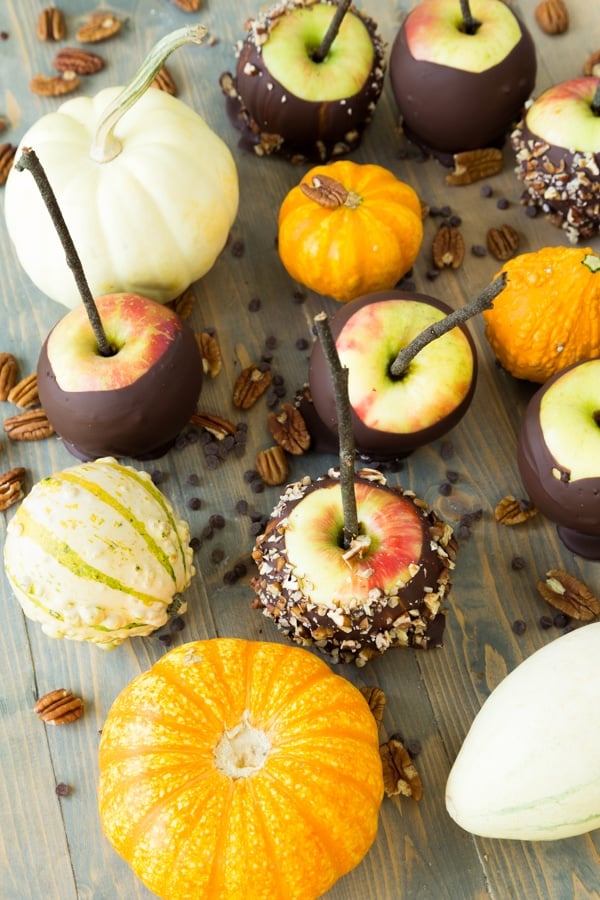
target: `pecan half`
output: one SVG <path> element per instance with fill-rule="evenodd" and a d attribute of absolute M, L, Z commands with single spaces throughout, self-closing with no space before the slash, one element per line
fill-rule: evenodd
<path fill-rule="evenodd" d="M 120 31 L 121 27 L 121 21 L 112 13 L 105 11 L 98 11 L 90 16 L 87 22 L 78 28 L 76 32 L 76 39 L 82 43 L 97 43 L 109 39 Z"/>
<path fill-rule="evenodd" d="M 365 686 L 360 688 L 360 691 L 367 702 L 378 727 L 382 724 L 386 703 L 386 696 L 383 690 L 376 686 Z"/>
<path fill-rule="evenodd" d="M 305 420 L 299 410 L 292 403 L 282 403 L 280 413 L 270 412 L 267 421 L 268 427 L 275 441 L 285 450 L 293 455 L 301 455 L 309 449 L 311 440 Z"/>
<path fill-rule="evenodd" d="M 262 480 L 267 484 L 272 486 L 282 484 L 286 481 L 288 474 L 288 467 L 286 455 L 282 447 L 276 445 L 260 452 L 257 457 L 255 463 L 255 467 Z"/>
<path fill-rule="evenodd" d="M 222 358 L 219 344 L 215 336 L 208 332 L 200 332 L 195 335 L 200 351 L 202 358 L 202 364 L 204 373 L 214 378 L 219 374 L 222 368 Z"/>
<path fill-rule="evenodd" d="M 539 579 L 536 584 L 538 591 L 544 600 L 570 617 L 582 621 L 588 622 L 600 615 L 600 601 L 596 598 L 585 584 L 569 573 L 560 569 L 552 569 L 547 571 L 544 579 Z"/>
<path fill-rule="evenodd" d="M 53 435 L 55 432 L 53 427 L 50 423 L 44 410 L 41 407 L 29 410 L 4 420 L 3 427 L 7 435 L 11 440 L 18 441 L 35 441 L 44 439 Z"/>
<path fill-rule="evenodd" d="M 497 228 L 490 228 L 487 233 L 486 240 L 487 248 L 491 255 L 499 261 L 505 261 L 514 255 L 519 248 L 520 240 L 518 232 L 509 224 L 504 224 Z"/>
<path fill-rule="evenodd" d="M 194 12 L 200 9 L 201 4 L 201 0 L 173 0 L 176 6 L 186 12 Z"/>
<path fill-rule="evenodd" d="M 24 494 L 22 488 L 25 480 L 26 470 L 21 467 L 15 467 L 0 475 L 0 511 L 4 511 L 23 498 Z"/>
<path fill-rule="evenodd" d="M 167 304 L 169 308 L 173 309 L 182 319 L 187 319 L 191 316 L 195 303 L 195 295 L 191 286 Z"/>
<path fill-rule="evenodd" d="M 178 93 L 176 84 L 167 66 L 163 64 L 157 73 L 153 81 L 151 82 L 151 86 L 167 93 L 173 96 L 177 96 Z"/>
<path fill-rule="evenodd" d="M 46 76 L 42 74 L 35 75 L 30 81 L 29 85 L 31 91 L 39 96 L 54 97 L 62 96 L 66 94 L 74 92 L 80 85 L 80 80 L 74 71 L 67 71 L 58 76 Z"/>
<path fill-rule="evenodd" d="M 39 399 L 37 383 L 37 375 L 35 372 L 22 379 L 12 387 L 7 396 L 7 400 L 22 409 L 39 406 Z"/>
<path fill-rule="evenodd" d="M 7 142 L 0 144 L 0 186 L 5 184 L 12 167 L 17 148 L 16 145 Z"/>
<path fill-rule="evenodd" d="M 66 72 L 70 71 L 74 72 L 78 75 L 89 75 L 94 74 L 103 69 L 105 63 L 103 58 L 97 54 L 84 50 L 76 48 L 65 47 L 58 50 L 54 58 L 52 65 L 58 72 Z"/>
<path fill-rule="evenodd" d="M 12 388 L 16 383 L 17 379 L 18 367 L 16 359 L 12 353 L 4 352 L 0 354 L 0 401 L 6 401 Z"/>
<path fill-rule="evenodd" d="M 445 225 L 441 225 L 438 229 L 432 244 L 432 258 L 434 266 L 439 269 L 443 269 L 449 267 L 453 269 L 459 268 L 464 260 L 465 250 L 464 240 L 458 228 L 453 226 Z"/>
<path fill-rule="evenodd" d="M 600 77 L 600 50 L 596 50 L 589 55 L 586 59 L 583 66 L 583 75 L 589 76 Z"/>
<path fill-rule="evenodd" d="M 537 23 L 543 32 L 549 35 L 555 35 L 565 33 L 569 26 L 569 14 L 564 0 L 543 0 L 537 6 L 534 11 L 534 16 Z"/>
<path fill-rule="evenodd" d="M 36 35 L 42 41 L 58 41 L 64 38 L 66 30 L 64 13 L 59 8 L 52 6 L 41 9 L 36 22 Z"/>
<path fill-rule="evenodd" d="M 496 521 L 500 524 L 508 526 L 516 525 L 526 521 L 537 514 L 537 509 L 532 505 L 530 501 L 523 499 L 517 499 L 511 495 L 507 495 L 496 505 L 494 513 Z"/>
<path fill-rule="evenodd" d="M 383 770 L 384 789 L 387 796 L 404 795 L 418 801 L 422 798 L 423 790 L 421 779 L 412 758 L 400 739 L 393 737 L 379 747 Z"/>
<path fill-rule="evenodd" d="M 270 369 L 254 364 L 244 368 L 236 380 L 233 390 L 232 401 L 235 407 L 242 409 L 250 409 L 260 397 L 266 391 L 270 384 L 272 379 L 272 373 Z"/>
<path fill-rule="evenodd" d="M 304 182 L 300 184 L 300 189 L 308 199 L 312 200 L 322 207 L 333 209 L 343 205 L 347 203 L 349 195 L 348 191 L 340 181 L 323 174 L 317 176 L 313 176 L 311 185 Z"/>
<path fill-rule="evenodd" d="M 504 162 L 502 150 L 495 148 L 483 148 L 474 150 L 457 153 L 453 155 L 454 171 L 445 176 L 446 183 L 454 186 L 467 185 L 502 172 Z"/>
<path fill-rule="evenodd" d="M 211 434 L 219 440 L 223 440 L 228 435 L 235 435 L 236 431 L 236 426 L 226 419 L 214 414 L 205 412 L 194 412 L 190 419 L 190 423 L 195 425 L 203 429 Z"/>
<path fill-rule="evenodd" d="M 55 726 L 70 723 L 78 719 L 83 715 L 84 709 L 83 700 L 66 689 L 58 689 L 49 692 L 38 699 L 34 707 L 34 711 L 43 722 Z"/>

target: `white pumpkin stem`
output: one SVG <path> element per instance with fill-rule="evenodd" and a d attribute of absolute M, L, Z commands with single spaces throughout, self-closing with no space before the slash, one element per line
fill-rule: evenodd
<path fill-rule="evenodd" d="M 200 44 L 208 32 L 205 26 L 197 24 L 178 29 L 166 35 L 155 44 L 131 81 L 105 110 L 98 125 L 90 152 L 91 158 L 99 163 L 108 162 L 120 154 L 123 146 L 114 133 L 114 129 L 121 118 L 148 88 L 171 53 L 183 45 L 189 43 Z"/>

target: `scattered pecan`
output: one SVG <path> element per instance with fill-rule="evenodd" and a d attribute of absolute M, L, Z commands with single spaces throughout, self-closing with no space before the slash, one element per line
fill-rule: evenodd
<path fill-rule="evenodd" d="M 44 410 L 40 407 L 35 409 L 28 410 L 19 414 L 4 420 L 3 427 L 8 437 L 12 440 L 25 442 L 41 440 L 51 436 L 55 433 L 53 426 L 50 423 Z"/>
<path fill-rule="evenodd" d="M 408 751 L 399 738 L 393 737 L 379 748 L 383 769 L 384 789 L 387 796 L 404 795 L 418 801 L 422 798 L 423 790 L 421 779 L 414 763 Z"/>
<path fill-rule="evenodd" d="M 12 353 L 4 352 L 0 354 L 0 401 L 6 401 L 11 390 L 16 383 L 17 379 L 18 367 L 17 362 Z"/>
<path fill-rule="evenodd" d="M 454 170 L 446 176 L 446 183 L 456 186 L 470 184 L 482 179 L 490 177 L 502 171 L 504 162 L 502 150 L 495 148 L 484 148 L 457 153 L 453 155 Z"/>
<path fill-rule="evenodd" d="M 183 319 L 189 319 L 193 310 L 195 302 L 195 295 L 192 287 L 189 287 L 166 305 L 172 309 Z"/>
<path fill-rule="evenodd" d="M 24 495 L 22 488 L 25 480 L 26 470 L 21 467 L 15 467 L 0 475 L 0 511 L 4 511 L 22 499 Z"/>
<path fill-rule="evenodd" d="M 112 13 L 105 11 L 98 11 L 90 16 L 87 22 L 78 28 L 76 32 L 76 39 L 82 43 L 97 43 L 109 39 L 120 31 L 121 27 L 121 21 Z"/>
<path fill-rule="evenodd" d="M 8 394 L 7 398 L 8 402 L 12 403 L 21 409 L 25 409 L 39 405 L 39 399 L 37 383 L 37 375 L 35 372 L 22 379 L 12 387 Z"/>
<path fill-rule="evenodd" d="M 4 115 L 0 114 L 0 133 L 4 132 L 8 127 L 9 125 L 8 119 Z"/>
<path fill-rule="evenodd" d="M 190 419 L 190 423 L 200 427 L 211 434 L 219 440 L 223 440 L 228 435 L 235 435 L 236 431 L 236 426 L 226 419 L 214 414 L 206 412 L 194 412 Z"/>
<path fill-rule="evenodd" d="M 151 83 L 151 86 L 163 91 L 173 96 L 177 96 L 178 93 L 176 84 L 167 66 L 163 64 L 157 73 L 154 79 Z"/>
<path fill-rule="evenodd" d="M 514 255 L 519 248 L 520 240 L 518 232 L 509 224 L 504 224 L 497 228 L 490 228 L 487 233 L 486 240 L 487 248 L 491 255 L 499 261 L 505 261 Z"/>
<path fill-rule="evenodd" d="M 16 145 L 4 142 L 0 144 L 0 186 L 5 184 L 12 167 L 17 148 Z"/>
<path fill-rule="evenodd" d="M 537 514 L 537 510 L 528 500 L 518 499 L 511 495 L 507 495 L 496 505 L 494 513 L 496 521 L 500 524 L 508 526 L 517 525 L 531 518 Z"/>
<path fill-rule="evenodd" d="M 280 413 L 271 412 L 268 416 L 267 425 L 274 439 L 283 449 L 293 455 L 301 455 L 308 450 L 311 440 L 309 432 L 304 419 L 299 410 L 292 403 L 282 403 Z"/>
<path fill-rule="evenodd" d="M 47 693 L 38 699 L 34 707 L 34 711 L 43 722 L 56 726 L 69 723 L 78 719 L 83 715 L 84 709 L 83 700 L 66 689 L 58 689 Z"/>
<path fill-rule="evenodd" d="M 382 724 L 386 702 L 386 696 L 383 690 L 376 686 L 366 686 L 359 689 L 368 704 L 372 714 L 378 727 Z"/>
<path fill-rule="evenodd" d="M 335 179 L 323 174 L 317 176 L 313 176 L 311 185 L 305 182 L 300 184 L 300 189 L 305 196 L 325 208 L 329 208 L 333 209 L 343 205 L 348 201 L 349 193 L 342 183 Z"/>
<path fill-rule="evenodd" d="M 176 6 L 186 12 L 194 12 L 200 9 L 201 4 L 201 0 L 173 0 Z"/>
<path fill-rule="evenodd" d="M 232 400 L 235 407 L 242 409 L 249 409 L 262 395 L 270 385 L 272 378 L 272 373 L 270 369 L 253 364 L 243 369 L 236 381 L 233 390 Z"/>
<path fill-rule="evenodd" d="M 65 18 L 62 10 L 52 5 L 41 10 L 38 16 L 36 24 L 36 35 L 42 41 L 58 41 L 63 39 L 66 33 Z"/>
<path fill-rule="evenodd" d="M 30 81 L 30 90 L 34 93 L 40 96 L 53 97 L 63 96 L 76 90 L 80 85 L 80 80 L 74 71 L 68 71 L 56 76 L 46 76 L 42 74 L 35 75 Z"/>
<path fill-rule="evenodd" d="M 77 48 L 63 47 L 55 55 L 52 65 L 58 72 L 66 72 L 70 71 L 80 75 L 89 75 L 94 74 L 103 69 L 105 63 L 103 58 L 97 54 Z"/>
<path fill-rule="evenodd" d="M 538 591 L 544 600 L 570 617 L 582 621 L 588 622 L 600 615 L 600 602 L 592 593 L 586 585 L 574 576 L 563 570 L 557 569 L 552 569 L 547 571 L 544 579 L 539 579 L 536 584 Z"/>
<path fill-rule="evenodd" d="M 222 360 L 220 348 L 217 339 L 210 332 L 200 332 L 195 335 L 200 351 L 202 358 L 203 372 L 211 377 L 216 377 L 220 372 L 222 368 Z"/>
<path fill-rule="evenodd" d="M 589 76 L 600 77 L 600 50 L 596 50 L 588 56 L 583 65 L 583 75 Z"/>
<path fill-rule="evenodd" d="M 459 268 L 464 260 L 465 250 L 464 240 L 461 233 L 457 227 L 448 225 L 441 225 L 438 229 L 433 241 L 432 248 L 432 257 L 435 268 L 442 269 L 448 267 L 455 269 Z"/>
<path fill-rule="evenodd" d="M 260 452 L 257 457 L 255 463 L 255 467 L 262 480 L 267 484 L 272 486 L 282 484 L 286 481 L 288 474 L 288 467 L 286 455 L 282 447 L 276 445 Z"/>
<path fill-rule="evenodd" d="M 555 35 L 565 33 L 569 26 L 569 16 L 567 7 L 563 0 L 542 0 L 536 7 L 534 11 L 535 20 L 543 32 L 549 35 Z"/>

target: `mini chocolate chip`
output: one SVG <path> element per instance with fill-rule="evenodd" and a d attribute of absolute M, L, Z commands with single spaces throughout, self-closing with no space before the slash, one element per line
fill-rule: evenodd
<path fill-rule="evenodd" d="M 265 488 L 264 484 L 260 478 L 256 478 L 251 484 L 251 489 L 253 493 L 263 493 Z"/>
<path fill-rule="evenodd" d="M 269 335 L 265 340 L 265 345 L 270 351 L 276 348 L 278 344 L 277 338 L 273 335 Z"/>
<path fill-rule="evenodd" d="M 204 445 L 204 451 L 205 455 L 210 456 L 216 456 L 219 449 L 219 445 L 217 441 L 212 439 Z"/>
<path fill-rule="evenodd" d="M 244 482 L 249 483 L 253 482 L 260 477 L 258 473 L 255 469 L 247 469 L 243 474 L 243 478 Z"/>
<path fill-rule="evenodd" d="M 303 292 L 299 290 L 295 290 L 292 296 L 293 302 L 300 304 L 305 302 L 307 295 Z"/>
<path fill-rule="evenodd" d="M 199 436 L 198 432 L 194 429 L 193 429 L 188 432 L 187 437 L 187 444 L 196 444 L 199 440 Z"/>
<path fill-rule="evenodd" d="M 414 281 L 410 280 L 403 280 L 399 283 L 401 283 L 403 288 L 408 291 L 415 291 L 416 289 L 416 285 Z"/>
<path fill-rule="evenodd" d="M 516 619 L 512 624 L 512 629 L 515 634 L 520 635 L 525 632 L 527 627 L 525 621 L 521 619 Z"/>
<path fill-rule="evenodd" d="M 158 485 L 164 481 L 166 476 L 161 470 L 153 470 L 151 474 L 151 479 L 154 484 Z"/>
<path fill-rule="evenodd" d="M 245 244 L 240 238 L 232 243 L 231 248 L 231 255 L 237 258 L 241 258 L 244 254 L 245 250 Z"/>
<path fill-rule="evenodd" d="M 469 539 L 471 531 L 469 526 L 461 522 L 456 530 L 456 535 L 459 540 Z"/>
<path fill-rule="evenodd" d="M 236 502 L 235 509 L 238 514 L 244 515 L 248 514 L 249 506 L 248 502 L 244 499 L 241 499 Z"/>
<path fill-rule="evenodd" d="M 262 523 L 258 521 L 251 523 L 250 530 L 251 535 L 257 535 L 261 534 L 264 529 Z"/>
<path fill-rule="evenodd" d="M 208 455 L 205 462 L 208 469 L 213 470 L 218 468 L 219 463 L 219 458 L 215 455 Z"/>
<path fill-rule="evenodd" d="M 196 497 L 193 497 L 188 500 L 187 506 L 192 510 L 197 510 L 201 508 L 202 502 L 200 498 Z"/>
<path fill-rule="evenodd" d="M 522 570 L 525 566 L 525 561 L 523 557 L 518 555 L 514 555 L 511 561 L 511 568 L 514 570 Z"/>
<path fill-rule="evenodd" d="M 441 207 L 440 214 L 444 217 L 448 217 L 452 214 L 452 210 L 450 206 L 446 205 Z"/>
<path fill-rule="evenodd" d="M 471 247 L 471 252 L 473 256 L 481 258 L 487 256 L 487 249 L 484 245 L 476 244 Z"/>
<path fill-rule="evenodd" d="M 497 208 L 501 210 L 505 210 L 509 208 L 510 204 L 508 200 L 505 198 L 500 198 L 497 202 L 496 204 Z"/>
<path fill-rule="evenodd" d="M 204 540 L 209 540 L 213 538 L 213 530 L 210 524 L 206 524 L 201 533 Z"/>
<path fill-rule="evenodd" d="M 449 496 L 452 492 L 452 485 L 447 482 L 442 482 L 438 488 L 439 493 L 443 496 Z"/>
<path fill-rule="evenodd" d="M 275 385 L 282 385 L 286 382 L 285 381 L 284 377 L 280 374 L 274 374 L 272 377 L 272 384 Z"/>
<path fill-rule="evenodd" d="M 217 564 L 223 561 L 225 557 L 225 551 L 221 548 L 214 548 L 211 553 L 211 561 Z"/>
<path fill-rule="evenodd" d="M 295 345 L 296 349 L 302 351 L 306 350 L 310 346 L 308 341 L 305 337 L 301 337 L 296 340 Z"/>
<path fill-rule="evenodd" d="M 568 615 L 562 612 L 559 612 L 554 616 L 553 621 L 554 626 L 558 628 L 563 628 L 568 625 L 570 620 Z"/>
<path fill-rule="evenodd" d="M 486 184 L 480 188 L 480 196 L 486 198 L 488 198 L 492 196 L 493 192 L 492 188 L 490 185 Z"/>
<path fill-rule="evenodd" d="M 407 742 L 406 748 L 411 757 L 415 757 L 419 755 L 422 751 L 422 746 L 421 742 L 417 739 L 412 739 Z"/>
<path fill-rule="evenodd" d="M 168 647 L 172 644 L 172 636 L 167 633 L 163 633 L 158 635 L 158 638 L 161 643 Z"/>
<path fill-rule="evenodd" d="M 170 620 L 170 629 L 174 632 L 178 632 L 182 631 L 185 627 L 185 623 L 184 619 L 180 616 L 176 616 Z"/>
<path fill-rule="evenodd" d="M 248 304 L 248 310 L 251 312 L 257 312 L 261 307 L 261 300 L 257 297 L 253 297 Z"/>
<path fill-rule="evenodd" d="M 441 273 L 441 270 L 436 268 L 429 268 L 426 273 L 426 278 L 431 281 L 437 279 Z"/>
<path fill-rule="evenodd" d="M 540 627 L 544 629 L 548 629 L 552 627 L 553 623 L 552 617 L 546 615 L 542 615 L 539 620 Z"/>
<path fill-rule="evenodd" d="M 243 578 L 247 573 L 247 566 L 243 563 L 237 563 L 234 567 L 233 571 L 237 578 Z"/>
<path fill-rule="evenodd" d="M 460 479 L 459 473 L 453 470 L 448 470 L 446 473 L 446 480 L 452 484 L 456 484 Z"/>
<path fill-rule="evenodd" d="M 175 450 L 180 450 L 184 449 L 187 445 L 187 434 L 181 434 L 177 436 L 174 446 Z"/>
<path fill-rule="evenodd" d="M 442 442 L 440 451 L 443 459 L 449 459 L 453 457 L 454 453 L 454 446 L 452 442 L 448 440 Z"/>
<path fill-rule="evenodd" d="M 192 537 L 189 543 L 189 545 L 192 549 L 192 550 L 196 551 L 200 549 L 202 545 L 200 538 L 196 537 Z"/>
<path fill-rule="evenodd" d="M 225 528 L 225 518 L 220 514 L 215 513 L 211 515 L 209 519 L 209 523 L 211 527 L 219 530 Z"/>
<path fill-rule="evenodd" d="M 525 215 L 530 218 L 536 218 L 539 211 L 537 206 L 529 205 L 525 207 Z"/>
<path fill-rule="evenodd" d="M 455 214 L 450 216 L 448 224 L 452 227 L 459 227 L 462 223 L 462 218 L 458 215 Z"/>
<path fill-rule="evenodd" d="M 435 205 L 429 207 L 429 213 L 431 217 L 437 217 L 441 215 L 442 215 L 441 207 Z"/>
<path fill-rule="evenodd" d="M 65 783 L 59 782 L 55 788 L 55 792 L 58 797 L 68 797 L 71 793 L 71 787 Z"/>
<path fill-rule="evenodd" d="M 234 572 L 228 569 L 223 575 L 223 579 L 222 579 L 225 584 L 234 584 L 237 579 Z"/>

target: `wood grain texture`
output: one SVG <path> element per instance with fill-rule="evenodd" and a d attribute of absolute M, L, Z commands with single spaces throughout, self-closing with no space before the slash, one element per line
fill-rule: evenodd
<path fill-rule="evenodd" d="M 451 435 L 453 456 L 444 458 L 440 441 L 415 453 L 391 479 L 413 489 L 455 526 L 466 513 L 482 512 L 459 551 L 443 649 L 435 652 L 392 651 L 363 669 L 344 667 L 339 672 L 357 685 L 378 684 L 388 696 L 381 740 L 396 732 L 423 744 L 417 763 L 425 788 L 421 803 L 395 798 L 383 802 L 378 838 L 363 863 L 328 892 L 328 900 L 547 898 L 564 900 L 600 897 L 600 832 L 551 844 L 479 840 L 457 828 L 444 809 L 444 788 L 449 769 L 476 711 L 503 676 L 558 632 L 541 630 L 537 619 L 547 611 L 535 590 L 535 579 L 549 567 L 564 567 L 600 592 L 599 566 L 568 554 L 543 516 L 511 529 L 496 525 L 493 508 L 504 494 L 523 495 L 514 455 L 520 419 L 533 387 L 517 382 L 497 367 L 478 320 L 471 325 L 478 349 L 481 373 L 470 412 Z M 250 425 L 246 457 L 225 460 L 215 472 L 206 467 L 198 443 L 138 467 L 163 472 L 162 488 L 191 526 L 193 536 L 201 537 L 212 513 L 222 513 L 227 525 L 201 543 L 184 628 L 175 641 L 225 636 L 281 641 L 272 623 L 253 609 L 248 577 L 228 586 L 222 576 L 242 561 L 250 567 L 251 519 L 236 513 L 236 501 L 244 498 L 257 513 L 268 514 L 279 494 L 277 487 L 254 495 L 244 477 L 259 451 L 271 444 L 265 399 L 245 414 L 231 406 L 231 388 L 246 360 L 259 361 L 269 335 L 277 338 L 272 369 L 284 378 L 288 400 L 306 379 L 308 352 L 296 349 L 297 338 L 312 339 L 312 317 L 322 308 L 333 315 L 336 303 L 309 293 L 301 304 L 277 256 L 277 212 L 284 195 L 300 178 L 301 170 L 277 159 L 260 160 L 236 147 L 238 136 L 226 118 L 218 77 L 235 66 L 233 46 L 258 5 L 247 0 L 206 0 L 198 14 L 186 14 L 168 0 L 122 0 L 97 4 L 124 18 L 122 33 L 94 49 L 106 59 L 105 70 L 83 81 L 80 93 L 91 94 L 108 85 L 125 83 L 157 37 L 195 19 L 207 25 L 214 44 L 177 51 L 168 63 L 181 98 L 199 112 L 232 149 L 239 171 L 242 203 L 229 243 L 209 274 L 194 286 L 193 329 L 214 328 L 223 354 L 223 372 L 203 388 L 201 408 Z M 0 900 L 148 900 L 151 896 L 102 837 L 96 811 L 97 747 L 105 716 L 119 690 L 166 651 L 157 637 L 134 639 L 112 651 L 46 637 L 37 625 L 25 619 L 3 576 L 0 580 L 0 660 Z M 388 83 L 355 160 L 382 164 L 415 187 L 429 206 L 448 204 L 461 219 L 467 254 L 463 268 L 428 281 L 429 255 L 436 219 L 426 220 L 424 245 L 412 276 L 416 287 L 457 307 L 478 293 L 500 267 L 493 259 L 472 257 L 470 246 L 483 243 L 487 229 L 507 222 L 519 231 L 522 251 L 564 243 L 563 235 L 541 219 L 528 219 L 518 204 L 520 192 L 509 151 L 502 174 L 491 179 L 493 197 L 482 199 L 479 184 L 450 189 L 437 162 L 421 162 L 403 140 Z M 16 143 L 38 117 L 57 108 L 58 100 L 33 96 L 27 84 L 36 72 L 50 73 L 56 46 L 34 38 L 40 0 L 5 0 L 0 5 L 0 29 L 10 36 L 0 43 L 0 111 L 12 122 L 3 139 Z M 22 375 L 34 370 L 42 340 L 65 310 L 36 291 L 20 267 L 0 219 L 0 350 L 15 353 Z M 537 93 L 552 83 L 580 74 L 585 56 L 600 47 L 600 20 L 593 4 L 569 0 L 570 29 L 559 38 L 543 35 L 533 20 L 534 0 L 516 4 L 535 39 L 539 61 Z M 74 462 L 57 438 L 26 446 L 3 440 L 0 470 L 25 465 L 29 487 L 40 478 Z M 47 728 L 31 712 L 37 695 L 63 685 L 85 698 L 85 717 L 64 728 Z M 363 6 L 375 19 L 389 45 L 410 3 L 373 0 Z M 81 0 L 60 0 L 67 19 L 66 46 L 95 4 Z M 334 458 L 312 454 L 290 461 L 290 478 L 324 473 Z M 439 492 L 449 469 L 459 476 L 449 497 Z M 71 795 L 60 800 L 54 792 L 58 781 L 71 785 Z M 525 620 L 528 629 L 519 637 L 510 628 L 517 617 Z M 0 515 L 0 540 L 12 512 Z M 16 411 L 8 404 L 0 404 L 2 420 Z M 515 554 L 525 561 L 521 571 L 510 568 Z M 225 552 L 221 563 L 210 560 L 215 547 Z M 188 508 L 191 497 L 201 497 L 200 510 Z M 253 297 L 261 300 L 258 313 L 248 309 Z M 506 211 L 495 206 L 500 197 L 511 203 Z M 189 485 L 189 474 L 198 474 L 200 485 Z"/>

